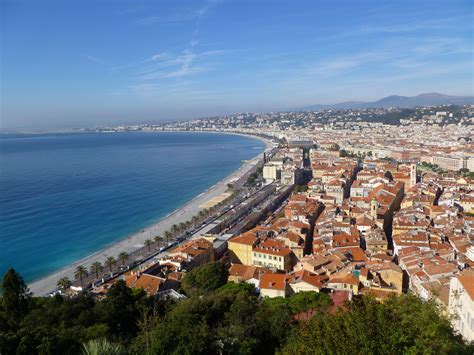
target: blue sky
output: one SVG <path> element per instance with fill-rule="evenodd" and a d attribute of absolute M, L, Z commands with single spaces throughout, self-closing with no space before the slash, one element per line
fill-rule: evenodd
<path fill-rule="evenodd" d="M 181 119 L 234 112 L 283 110 L 318 103 L 330 103 L 351 100 L 374 100 L 391 94 L 414 95 L 425 92 L 438 92 L 456 95 L 473 95 L 473 6 L 471 1 L 289 1 L 230 1 L 145 1 L 1 0 L 2 59 L 1 98 L 3 128 L 56 128 Z"/>

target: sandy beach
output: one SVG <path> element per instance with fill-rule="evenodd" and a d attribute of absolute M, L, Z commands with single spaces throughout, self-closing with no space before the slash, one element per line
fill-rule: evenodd
<path fill-rule="evenodd" d="M 163 218 L 158 222 L 109 246 L 75 262 L 70 265 L 55 272 L 28 285 L 31 292 L 38 296 L 45 295 L 55 289 L 59 279 L 63 277 L 69 277 L 72 281 L 74 278 L 74 271 L 79 264 L 88 267 L 95 261 L 103 262 L 107 256 L 112 256 L 117 257 L 119 253 L 124 251 L 130 253 L 143 246 L 143 242 L 147 239 L 153 239 L 155 236 L 163 233 L 173 225 L 190 219 L 198 213 L 208 201 L 215 199 L 222 194 L 226 192 L 228 183 L 239 178 L 248 172 L 255 165 L 262 152 L 251 160 L 242 165 L 239 169 L 235 171 L 219 182 L 197 196 L 178 209 Z M 271 142 L 262 138 L 251 136 L 264 142 L 267 150 L 271 146 Z"/>

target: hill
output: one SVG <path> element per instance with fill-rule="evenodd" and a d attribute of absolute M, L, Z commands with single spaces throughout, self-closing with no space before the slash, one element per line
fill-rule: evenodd
<path fill-rule="evenodd" d="M 453 330 L 449 321 L 434 301 L 425 302 L 413 295 L 393 296 L 381 304 L 371 297 L 357 297 L 338 308 L 333 304 L 330 294 L 311 292 L 299 292 L 287 298 L 259 298 L 253 285 L 226 283 L 227 273 L 225 266 L 219 263 L 205 265 L 191 271 L 186 275 L 182 285 L 188 299 L 177 301 L 148 297 L 142 289 L 129 289 L 122 279 L 112 285 L 103 300 L 94 299 L 91 295 L 85 294 L 70 298 L 58 295 L 48 298 L 32 298 L 19 274 L 11 268 L 4 276 L 1 288 L 3 292 L 0 302 L 0 354 L 7 354 L 203 354 L 326 354 L 330 353 L 381 354 L 414 353 L 439 354 L 473 354 L 473 346 L 465 343 Z"/>
<path fill-rule="evenodd" d="M 371 102 L 351 101 L 325 105 L 323 104 L 318 104 L 312 105 L 302 108 L 302 110 L 307 111 L 323 110 L 332 108 L 343 109 L 381 108 L 388 107 L 401 107 L 410 108 L 418 106 L 456 105 L 474 104 L 474 96 L 454 96 L 437 93 L 425 93 L 415 96 L 404 96 L 394 95 L 388 96 L 376 101 Z"/>

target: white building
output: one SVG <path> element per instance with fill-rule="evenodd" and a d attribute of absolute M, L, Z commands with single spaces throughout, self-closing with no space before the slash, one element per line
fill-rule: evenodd
<path fill-rule="evenodd" d="M 465 272 L 455 277 L 451 278 L 450 284 L 449 305 L 449 313 L 455 316 L 453 323 L 454 328 L 468 341 L 474 341 L 474 272 Z"/>
<path fill-rule="evenodd" d="M 263 177 L 266 181 L 270 181 L 272 182 L 277 180 L 281 177 L 279 175 L 280 171 L 279 168 L 280 167 L 275 164 L 271 163 L 268 163 L 263 166 Z"/>

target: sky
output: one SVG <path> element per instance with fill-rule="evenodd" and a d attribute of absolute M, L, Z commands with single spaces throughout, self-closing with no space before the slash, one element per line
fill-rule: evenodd
<path fill-rule="evenodd" d="M 83 0 L 1 0 L 1 88 L 1 129 L 41 129 L 106 126 L 118 124 L 180 120 L 239 112 L 262 112 L 293 109 L 315 104 L 323 104 L 354 100 L 370 101 L 394 94 L 410 96 L 428 92 L 437 92 L 453 95 L 473 95 L 473 1 L 399 1 L 207 0 L 201 1 Z"/>

